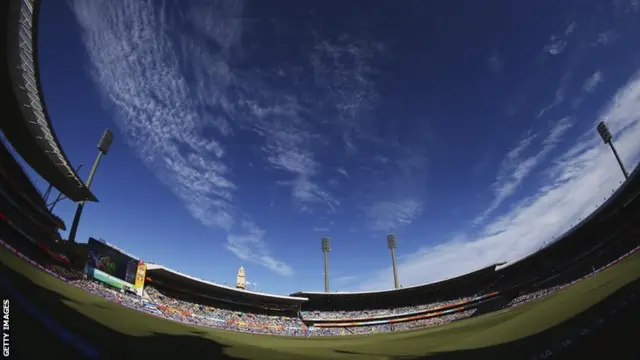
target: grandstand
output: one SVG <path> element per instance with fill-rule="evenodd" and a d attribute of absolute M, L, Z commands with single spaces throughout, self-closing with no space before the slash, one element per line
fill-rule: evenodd
<path fill-rule="evenodd" d="M 0 161 L 3 165 L 0 168 L 0 176 L 4 185 L 0 193 L 6 201 L 11 202 L 9 194 L 15 194 L 17 203 L 12 204 L 21 212 L 28 213 L 34 213 L 35 219 L 33 220 L 42 227 L 47 227 L 54 231 L 58 229 L 66 230 L 66 225 L 61 219 L 49 211 L 42 196 L 22 168 L 16 161 L 2 141 L 0 141 Z M 30 211 L 21 211 L 25 206 Z"/>
<path fill-rule="evenodd" d="M 50 257 L 61 263 L 67 263 L 70 261 L 64 256 L 56 253 L 52 249 L 60 239 L 58 231 L 65 228 L 64 222 L 48 210 L 43 199 L 22 168 L 11 155 L 5 146 L 0 140 L 0 191 L 0 220 L 28 242 L 22 245 L 42 251 Z"/>
<path fill-rule="evenodd" d="M 0 82 L 4 89 L 3 120 L 0 124 L 0 128 L 13 147 L 26 162 L 44 179 L 73 201 L 98 201 L 78 176 L 64 153 L 52 127 L 40 84 L 37 49 L 38 33 L 38 19 L 40 2 L 32 0 L 4 0 L 1 5 L 3 29 L 0 46 L 6 56 L 0 56 L 1 75 Z"/>
<path fill-rule="evenodd" d="M 304 309 L 322 310 L 327 309 L 336 309 L 353 310 L 349 308 L 355 305 L 363 309 L 377 309 L 390 306 L 397 307 L 413 306 L 430 302 L 460 298 L 465 296 L 482 293 L 484 287 L 495 279 L 495 269 L 496 264 L 481 269 L 461 276 L 427 285 L 422 285 L 379 291 L 351 292 L 297 292 L 291 296 L 301 296 L 310 299 L 304 305 Z"/>
<path fill-rule="evenodd" d="M 190 276 L 168 268 L 161 265 L 151 264 L 147 264 L 147 284 L 150 284 L 157 289 L 162 289 L 180 292 L 187 294 L 193 294 L 203 298 L 240 305 L 277 311 L 291 311 L 295 312 L 299 311 L 301 303 L 307 300 L 305 297 L 284 296 L 261 293 L 227 286 L 213 283 Z"/>
<path fill-rule="evenodd" d="M 640 258 L 638 254 L 612 261 L 617 265 L 598 270 L 595 277 L 588 274 L 574 285 L 537 292 L 508 305 L 515 309 L 461 321 L 450 327 L 444 324 L 478 314 L 473 309 L 423 318 L 409 322 L 360 326 L 324 327 L 307 327 L 297 318 L 251 313 L 246 308 L 189 299 L 190 294 L 155 289 L 152 284 L 146 284 L 147 299 L 142 299 L 112 290 L 93 281 L 78 279 L 70 281 L 55 271 L 44 267 L 37 261 L 31 264 L 50 273 L 45 274 L 9 252 L 16 250 L 0 241 L 0 268 L 4 276 L 8 276 L 39 308 L 48 309 L 75 334 L 81 334 L 110 358 L 159 357 L 178 356 L 190 353 L 216 358 L 238 357 L 249 359 L 327 359 L 410 358 L 430 352 L 462 351 L 462 355 L 444 358 L 492 357 L 510 354 L 516 349 L 525 358 L 538 359 L 539 354 L 557 353 L 566 348 L 570 338 L 572 343 L 578 340 L 573 333 L 592 334 L 603 320 L 588 312 L 563 326 L 565 320 L 587 309 L 617 290 L 632 285 L 640 273 Z M 629 314 L 628 310 L 621 311 L 623 304 L 633 304 L 640 294 L 624 290 L 614 304 L 607 300 L 607 309 L 615 309 L 618 314 Z M 549 336 L 540 335 L 530 339 L 528 334 L 534 334 L 550 327 L 554 329 Z M 365 338 L 339 335 L 369 334 L 377 332 L 393 332 Z M 59 342 L 49 341 L 48 350 L 54 353 L 61 346 Z M 0 236 L 4 239 L 17 234 L 6 233 L 6 227 L 0 226 Z M 616 331 L 617 342 L 631 333 Z M 55 305 L 57 296 L 64 298 L 67 305 Z M 227 344 L 230 352 L 221 352 L 218 344 Z M 82 351 L 91 355 L 99 350 L 84 347 Z M 328 335 L 326 341 L 317 342 L 314 337 Z M 617 347 L 610 349 L 610 354 L 618 354 L 621 349 Z M 425 327 L 429 329 L 406 332 L 402 330 Z M 264 336 L 256 337 L 255 333 L 286 336 Z M 469 353 L 470 349 L 482 347 L 482 351 Z M 546 296 L 563 288 L 556 297 Z M 203 337 L 197 342 L 193 334 Z M 20 348 L 28 354 L 29 348 Z M 143 311 L 154 316 L 142 315 Z"/>
<path fill-rule="evenodd" d="M 596 268 L 639 245 L 640 204 L 638 200 L 640 192 L 640 171 L 637 167 L 627 181 L 602 205 L 594 213 L 546 247 L 520 260 L 510 264 L 496 264 L 465 275 L 435 283 L 384 291 L 319 293 L 307 292 L 298 292 L 291 296 L 303 296 L 310 299 L 302 305 L 306 313 L 349 312 L 358 309 L 362 311 L 389 308 L 397 308 L 450 301 L 464 297 L 467 305 L 470 297 L 476 301 L 484 301 L 498 293 L 505 295 L 531 290 L 540 286 L 559 283 L 589 272 L 592 267 Z"/>

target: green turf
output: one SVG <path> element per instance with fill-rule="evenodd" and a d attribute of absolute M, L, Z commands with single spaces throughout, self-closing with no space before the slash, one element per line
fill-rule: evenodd
<path fill-rule="evenodd" d="M 175 344 L 181 344 L 191 352 L 198 352 L 210 358 L 219 358 L 221 354 L 244 359 L 297 359 L 387 359 L 483 348 L 513 341 L 530 336 L 550 328 L 584 311 L 624 286 L 640 278 L 640 254 L 636 254 L 614 266 L 543 299 L 514 308 L 440 326 L 417 330 L 358 336 L 300 338 L 240 333 L 188 325 L 148 315 L 103 299 L 76 288 L 34 268 L 2 247 L 0 251 L 0 261 L 12 282 L 32 300 L 36 306 L 50 313 L 71 330 L 85 337 L 88 341 L 101 348 L 114 348 L 114 343 L 121 347 L 144 343 L 147 350 L 140 354 L 180 354 Z"/>

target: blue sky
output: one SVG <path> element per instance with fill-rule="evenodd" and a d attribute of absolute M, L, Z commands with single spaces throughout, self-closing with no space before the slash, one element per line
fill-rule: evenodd
<path fill-rule="evenodd" d="M 596 208 L 622 182 L 622 173 L 594 130 L 599 121 L 606 120 L 629 170 L 640 160 L 640 48 L 637 44 L 639 5 L 638 1 L 521 2 L 369 1 L 204 1 L 81 0 L 66 2 L 42 2 L 39 47 L 43 93 L 57 134 L 71 162 L 85 164 L 80 176 L 86 177 L 96 153 L 96 144 L 104 128 L 113 128 L 115 139 L 110 153 L 104 158 L 92 188 L 101 203 L 86 205 L 77 238 L 100 237 L 148 261 L 152 261 L 207 280 L 234 283 L 236 270 L 242 263 L 255 290 L 276 293 L 323 289 L 320 237 L 333 238 L 330 260 L 332 291 L 392 288 L 393 283 L 385 237 L 390 231 L 397 235 L 400 283 L 406 286 L 455 276 L 495 262 L 517 260 L 563 232 Z M 55 211 L 70 225 L 75 205 L 65 201 Z"/>

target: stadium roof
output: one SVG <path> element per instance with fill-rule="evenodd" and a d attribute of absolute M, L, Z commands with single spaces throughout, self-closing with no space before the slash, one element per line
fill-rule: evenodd
<path fill-rule="evenodd" d="M 161 265 L 153 264 L 147 264 L 147 275 L 151 277 L 153 285 L 153 276 L 160 275 L 163 279 L 180 283 L 187 284 L 192 287 L 196 287 L 210 291 L 234 297 L 243 298 L 249 298 L 265 300 L 271 303 L 284 304 L 290 305 L 299 304 L 308 300 L 303 297 L 276 295 L 263 293 L 240 289 L 210 282 L 184 274 Z"/>
<path fill-rule="evenodd" d="M 38 0 L 4 0 L 1 6 L 4 32 L 0 35 L 1 39 L 0 48 L 4 50 L 5 56 L 0 56 L 2 62 L 0 71 L 5 103 L 3 109 L 3 119 L 0 123 L 0 128 L 15 150 L 40 176 L 73 201 L 98 201 L 76 173 L 63 151 L 53 129 L 44 101 L 39 76 L 37 46 L 38 18 L 40 5 Z"/>
<path fill-rule="evenodd" d="M 500 264 L 493 264 L 471 272 L 455 277 L 435 282 L 400 288 L 398 289 L 389 289 L 374 291 L 346 292 L 309 292 L 303 291 L 294 293 L 290 296 L 321 297 L 331 297 L 339 295 L 344 296 L 371 297 L 378 297 L 384 295 L 408 295 L 420 291 L 443 287 L 451 285 L 487 274 L 495 272 L 495 267 Z"/>

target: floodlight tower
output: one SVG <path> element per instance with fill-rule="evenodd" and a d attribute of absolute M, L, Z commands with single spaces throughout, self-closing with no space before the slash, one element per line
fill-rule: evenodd
<path fill-rule="evenodd" d="M 612 136 L 608 128 L 604 122 L 600 122 L 597 126 L 597 130 L 602 139 L 604 143 L 609 145 L 612 150 L 621 169 L 625 178 L 628 179 L 628 174 L 613 144 L 612 140 Z"/>
<path fill-rule="evenodd" d="M 392 263 L 393 267 L 394 285 L 397 290 L 399 287 L 397 270 L 395 249 L 397 245 L 396 236 L 392 234 L 391 234 L 387 236 L 387 243 L 388 247 L 391 251 Z"/>
<path fill-rule="evenodd" d="M 328 254 L 331 250 L 331 245 L 330 238 L 326 237 L 325 237 L 321 239 L 322 251 L 324 255 L 324 274 L 325 292 L 329 292 L 329 287 L 328 266 Z"/>
<path fill-rule="evenodd" d="M 113 136 L 112 132 L 108 129 L 106 129 L 103 134 L 99 142 L 97 147 L 99 151 L 93 165 L 88 177 L 86 184 L 87 188 L 90 188 L 93 179 L 96 172 L 102 156 L 107 154 L 111 145 L 113 140 Z M 84 205 L 84 201 L 80 201 L 76 210 L 73 221 L 71 229 L 69 234 L 68 241 L 72 243 L 76 241 L 75 240 L 77 230 Z"/>

